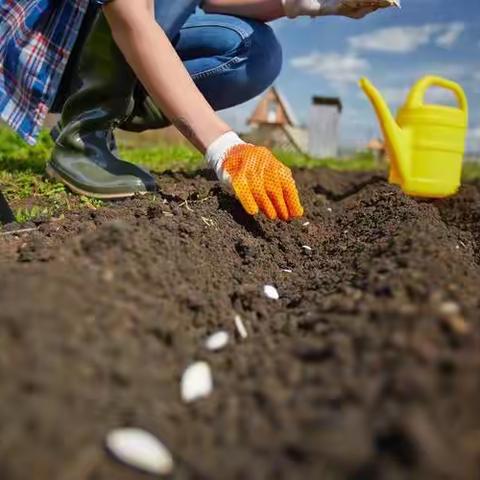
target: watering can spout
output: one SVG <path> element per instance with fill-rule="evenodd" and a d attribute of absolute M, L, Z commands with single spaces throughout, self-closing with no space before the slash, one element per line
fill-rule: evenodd
<path fill-rule="evenodd" d="M 381 94 L 367 78 L 360 79 L 360 86 L 372 103 L 379 120 L 386 143 L 386 147 L 392 166 L 390 180 L 393 183 L 401 183 L 402 179 L 408 177 L 409 173 L 409 142 L 407 134 L 400 128 Z"/>

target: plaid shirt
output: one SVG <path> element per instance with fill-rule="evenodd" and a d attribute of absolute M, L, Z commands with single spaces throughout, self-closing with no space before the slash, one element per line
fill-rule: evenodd
<path fill-rule="evenodd" d="M 90 0 L 0 0 L 0 118 L 21 135 L 29 143 L 33 145 L 48 111 L 53 102 L 71 51 L 75 42 Z M 103 3 L 98 0 L 94 3 Z"/>

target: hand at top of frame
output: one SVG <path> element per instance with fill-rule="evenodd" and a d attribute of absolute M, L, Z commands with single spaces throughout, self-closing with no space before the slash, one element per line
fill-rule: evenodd
<path fill-rule="evenodd" d="M 282 0 L 286 16 L 290 18 L 295 18 L 299 16 L 310 16 L 312 17 L 330 15 L 339 15 L 357 19 L 361 18 L 381 8 L 386 8 L 395 6 L 400 8 L 400 0 Z"/>

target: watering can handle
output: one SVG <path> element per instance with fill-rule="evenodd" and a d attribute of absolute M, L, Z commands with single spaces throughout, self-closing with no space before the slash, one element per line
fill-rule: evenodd
<path fill-rule="evenodd" d="M 426 93 L 428 89 L 434 86 L 440 87 L 452 91 L 455 95 L 462 111 L 467 112 L 468 110 L 468 102 L 464 90 L 458 83 L 436 76 L 426 76 L 419 81 L 413 88 L 408 98 L 407 105 L 414 108 L 423 106 Z"/>

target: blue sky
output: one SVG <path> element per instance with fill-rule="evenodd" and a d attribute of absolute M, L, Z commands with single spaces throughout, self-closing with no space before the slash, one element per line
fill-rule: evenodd
<path fill-rule="evenodd" d="M 306 122 L 311 94 L 340 96 L 345 106 L 341 127 L 341 140 L 343 146 L 362 146 L 370 138 L 379 133 L 378 125 L 369 104 L 358 88 L 357 81 L 363 75 L 368 76 L 384 93 L 393 110 L 397 109 L 415 80 L 426 74 L 438 74 L 459 82 L 464 86 L 470 101 L 470 127 L 469 149 L 480 150 L 480 0 L 402 0 L 402 9 L 387 9 L 360 20 L 327 17 L 316 19 L 305 18 L 294 20 L 283 19 L 272 24 L 284 49 L 284 67 L 277 84 L 288 99 L 299 119 Z M 253 101 L 224 113 L 235 128 L 240 129 L 254 105 Z M 442 91 L 434 90 L 428 99 L 433 102 L 449 102 L 450 98 Z"/>

